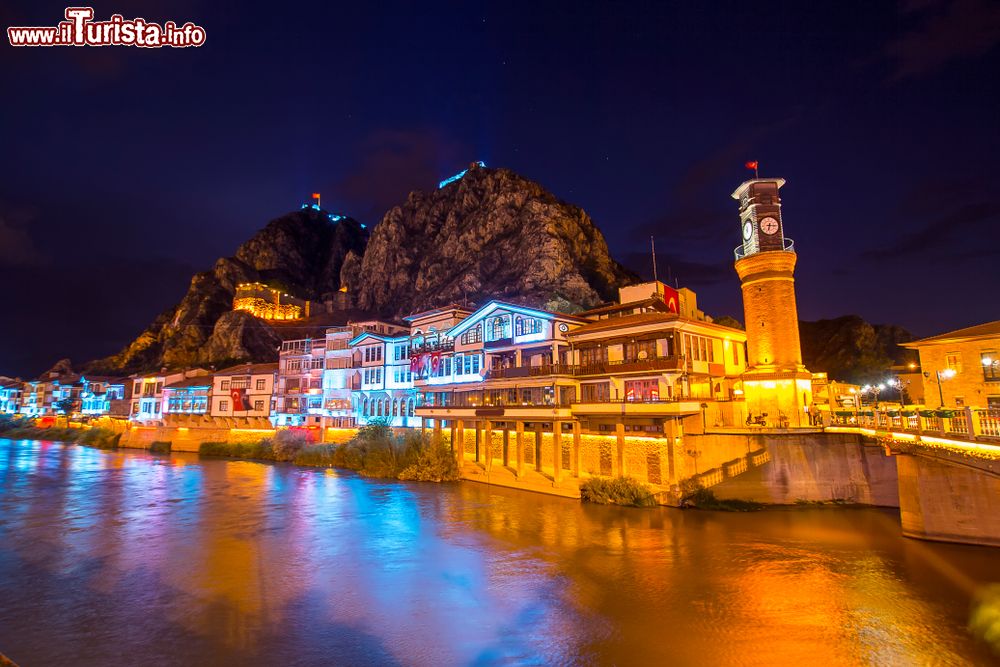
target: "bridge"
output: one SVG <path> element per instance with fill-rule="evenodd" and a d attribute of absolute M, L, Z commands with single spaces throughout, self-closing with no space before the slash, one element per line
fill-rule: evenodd
<path fill-rule="evenodd" d="M 904 534 L 918 538 L 1000 546 L 1000 411 L 964 408 L 957 410 L 918 410 L 872 411 L 834 414 L 824 432 L 839 433 L 855 433 L 884 445 L 887 454 L 896 457 L 901 524 Z"/>

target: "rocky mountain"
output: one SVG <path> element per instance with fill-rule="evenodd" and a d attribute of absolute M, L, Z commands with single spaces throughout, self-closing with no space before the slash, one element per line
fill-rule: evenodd
<path fill-rule="evenodd" d="M 909 332 L 895 325 L 870 324 L 858 316 L 849 315 L 834 319 L 811 322 L 799 321 L 800 335 L 804 363 L 811 371 L 824 370 L 833 379 L 864 383 L 879 380 L 885 377 L 887 367 L 916 360 L 916 354 L 898 345 L 915 339 Z"/>
<path fill-rule="evenodd" d="M 361 262 L 346 261 L 341 277 L 348 286 L 357 306 L 389 315 L 401 315 L 452 302 L 482 303 L 494 297 L 569 312 L 613 300 L 617 295 L 617 287 L 638 279 L 611 258 L 604 237 L 583 209 L 560 200 L 538 184 L 506 169 L 491 169 L 472 164 L 463 177 L 432 192 L 411 192 L 405 203 L 390 210 L 374 230 Z"/>
<path fill-rule="evenodd" d="M 619 286 L 638 279 L 611 258 L 604 237 L 584 211 L 555 197 L 541 186 L 506 169 L 489 169 L 473 165 L 462 178 L 432 192 L 411 192 L 405 203 L 390 210 L 370 236 L 357 221 L 346 217 L 335 222 L 324 212 L 306 208 L 274 220 L 238 249 L 233 257 L 219 259 L 212 270 L 193 276 L 189 290 L 178 305 L 167 310 L 119 354 L 88 365 L 93 370 L 135 371 L 203 364 L 274 360 L 282 334 L 281 325 L 273 326 L 231 308 L 236 284 L 257 281 L 282 288 L 297 297 L 318 301 L 345 285 L 356 308 L 390 318 L 453 302 L 481 303 L 493 297 L 570 312 L 612 300 Z"/>
<path fill-rule="evenodd" d="M 301 298 L 319 300 L 340 288 L 340 273 L 348 256 L 361 256 L 367 243 L 367 232 L 358 221 L 349 218 L 333 219 L 328 213 L 309 207 L 273 220 L 238 249 L 233 257 L 218 259 L 211 270 L 195 275 L 181 302 L 163 313 L 119 354 L 90 364 L 90 368 L 132 371 L 246 360 L 267 361 L 276 359 L 280 336 L 274 329 L 246 313 L 231 311 L 236 284 L 257 281 L 280 287 Z"/>

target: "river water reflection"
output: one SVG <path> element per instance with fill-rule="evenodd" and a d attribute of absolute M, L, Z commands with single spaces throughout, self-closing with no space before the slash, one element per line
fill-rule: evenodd
<path fill-rule="evenodd" d="M 999 550 L 917 542 L 901 538 L 895 514 L 879 510 L 800 510 L 737 514 L 610 508 L 468 483 L 445 485 L 381 482 L 332 471 L 131 451 L 108 452 L 53 443 L 0 440 L 0 650 L 22 665 L 203 665 L 704 664 L 709 665 L 956 664 L 987 663 L 991 654 L 965 631 L 973 587 L 1000 578 Z"/>

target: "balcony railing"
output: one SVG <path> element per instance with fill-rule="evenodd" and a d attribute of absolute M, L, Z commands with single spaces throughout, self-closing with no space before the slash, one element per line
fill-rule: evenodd
<path fill-rule="evenodd" d="M 783 238 L 783 251 L 794 253 L 794 240 L 787 238 Z M 733 249 L 736 260 L 743 259 L 746 255 L 746 251 L 742 244 Z"/>
<path fill-rule="evenodd" d="M 593 398 L 584 398 L 572 401 L 572 404 L 662 404 L 675 403 L 685 400 L 698 400 L 696 399 L 686 399 L 677 397 L 673 398 L 646 398 L 642 397 L 630 399 L 626 398 L 617 398 L 595 397 Z"/>
<path fill-rule="evenodd" d="M 546 376 L 553 375 L 577 375 L 578 366 L 563 364 L 547 364 L 536 366 L 518 366 L 503 368 L 491 369 L 489 379 L 503 379 Z"/>
<path fill-rule="evenodd" d="M 449 341 L 437 342 L 426 342 L 420 345 L 415 344 L 411 346 L 411 354 L 417 354 L 442 351 L 442 352 L 454 350 L 454 340 L 447 340 Z"/>
<path fill-rule="evenodd" d="M 484 349 L 490 349 L 511 346 L 513 343 L 513 337 L 506 337 L 502 338 L 484 342 Z"/>
<path fill-rule="evenodd" d="M 675 356 L 655 357 L 647 359 L 632 359 L 613 361 L 603 361 L 580 366 L 576 374 L 581 375 L 598 375 L 618 373 L 666 370 L 683 370 L 682 358 Z"/>

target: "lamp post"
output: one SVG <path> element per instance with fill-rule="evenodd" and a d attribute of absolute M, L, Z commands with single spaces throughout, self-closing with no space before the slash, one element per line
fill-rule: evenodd
<path fill-rule="evenodd" d="M 880 392 L 886 388 L 886 384 L 880 384 L 876 385 L 865 385 L 861 391 L 863 395 L 870 393 L 874 396 L 874 409 L 878 411 L 879 404 L 878 399 Z"/>
<path fill-rule="evenodd" d="M 949 368 L 935 371 L 936 380 L 938 385 L 939 393 L 940 408 L 944 408 L 944 401 L 943 396 L 942 381 L 950 379 L 956 375 L 956 371 L 954 369 Z"/>
<path fill-rule="evenodd" d="M 909 381 L 904 381 L 898 377 L 887 380 L 886 384 L 898 390 L 899 396 L 900 408 L 904 408 L 904 398 L 903 394 L 905 386 L 909 384 Z"/>

